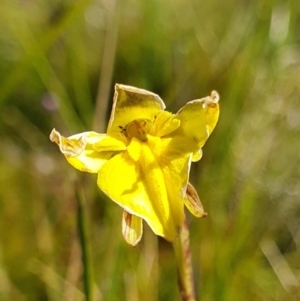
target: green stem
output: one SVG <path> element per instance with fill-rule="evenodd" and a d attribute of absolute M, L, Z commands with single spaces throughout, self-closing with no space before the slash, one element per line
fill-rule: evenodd
<path fill-rule="evenodd" d="M 183 224 L 182 231 L 178 240 L 174 244 L 174 248 L 176 256 L 177 261 L 178 273 L 178 284 L 181 296 L 183 301 L 195 301 L 195 295 L 193 277 L 192 261 L 191 257 L 189 237 L 189 231 L 186 219 L 185 219 Z"/>
<path fill-rule="evenodd" d="M 83 280 L 84 292 L 86 301 L 91 301 L 92 299 L 91 295 L 92 283 L 92 278 L 90 258 L 89 246 L 87 238 L 87 227 L 86 210 L 85 199 L 82 188 L 81 188 L 78 182 L 75 187 L 77 203 L 78 207 L 77 212 L 77 218 L 79 237 L 81 248 L 81 252 L 82 250 L 81 256 L 83 268 Z"/>

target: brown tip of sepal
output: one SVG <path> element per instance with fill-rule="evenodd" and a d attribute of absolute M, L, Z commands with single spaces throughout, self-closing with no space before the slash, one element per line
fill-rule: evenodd
<path fill-rule="evenodd" d="M 186 191 L 186 195 L 185 204 L 189 211 L 195 216 L 199 218 L 203 218 L 207 216 L 207 214 L 204 210 L 203 206 L 196 190 L 192 185 L 193 184 L 188 183 Z"/>

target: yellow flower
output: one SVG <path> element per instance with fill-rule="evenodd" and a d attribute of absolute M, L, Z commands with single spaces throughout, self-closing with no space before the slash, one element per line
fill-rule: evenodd
<path fill-rule="evenodd" d="M 148 91 L 129 86 L 116 84 L 113 107 L 106 134 L 101 134 L 94 132 L 86 132 L 66 138 L 60 135 L 54 128 L 49 138 L 57 144 L 69 163 L 79 170 L 98 174 L 97 184 L 105 194 L 124 209 L 122 225 L 122 231 L 125 239 L 130 245 L 135 245 L 140 241 L 143 230 L 142 220 L 146 221 L 155 234 L 173 242 L 180 232 L 184 218 L 184 204 L 196 217 L 202 217 L 206 215 L 201 204 L 196 191 L 188 181 L 191 162 L 200 160 L 202 153 L 201 149 L 216 125 L 219 114 L 218 95 L 214 90 L 210 96 L 189 102 L 175 114 L 164 111 L 165 105 L 159 96 Z"/>

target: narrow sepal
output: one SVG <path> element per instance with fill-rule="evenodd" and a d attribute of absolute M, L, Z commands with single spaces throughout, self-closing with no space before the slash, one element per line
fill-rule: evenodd
<path fill-rule="evenodd" d="M 142 220 L 141 218 L 131 214 L 124 210 L 123 212 L 122 225 L 122 233 L 125 240 L 128 244 L 132 246 L 136 246 L 138 244 L 142 237 L 143 231 L 143 225 Z"/>
<path fill-rule="evenodd" d="M 191 185 L 193 184 L 188 183 L 187 187 L 186 192 L 185 204 L 188 209 L 193 215 L 197 217 L 202 218 L 207 216 L 207 213 L 205 213 L 204 209 L 197 192 L 195 188 Z"/>

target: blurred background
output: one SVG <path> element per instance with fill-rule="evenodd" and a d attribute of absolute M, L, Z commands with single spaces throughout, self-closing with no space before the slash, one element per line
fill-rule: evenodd
<path fill-rule="evenodd" d="M 160 95 L 170 111 L 175 112 L 188 101 L 206 96 L 214 89 L 220 93 L 221 116 L 217 127 L 204 147 L 203 159 L 192 166 L 191 181 L 197 189 L 208 216 L 199 220 L 187 213 L 191 234 L 191 243 L 197 299 L 207 301 L 224 300 L 229 301 L 252 300 L 281 301 L 300 300 L 300 148 L 300 2 L 296 0 L 285 1 L 269 0 L 264 1 L 138 0 L 1 0 L 0 19 L 0 290 L 0 300 L 28 300 L 33 301 L 84 300 L 80 241 L 78 229 L 78 204 L 74 190 L 83 189 L 85 212 L 94 300 L 112 301 L 117 300 L 180 300 L 177 285 L 175 260 L 171 244 L 154 236 L 147 226 L 141 243 L 135 249 L 126 244 L 121 233 L 122 210 L 103 195 L 96 185 L 96 176 L 75 171 L 66 161 L 48 137 L 54 127 L 66 136 L 88 130 L 105 131 L 111 108 L 114 83 L 122 83 L 150 90 Z"/>

